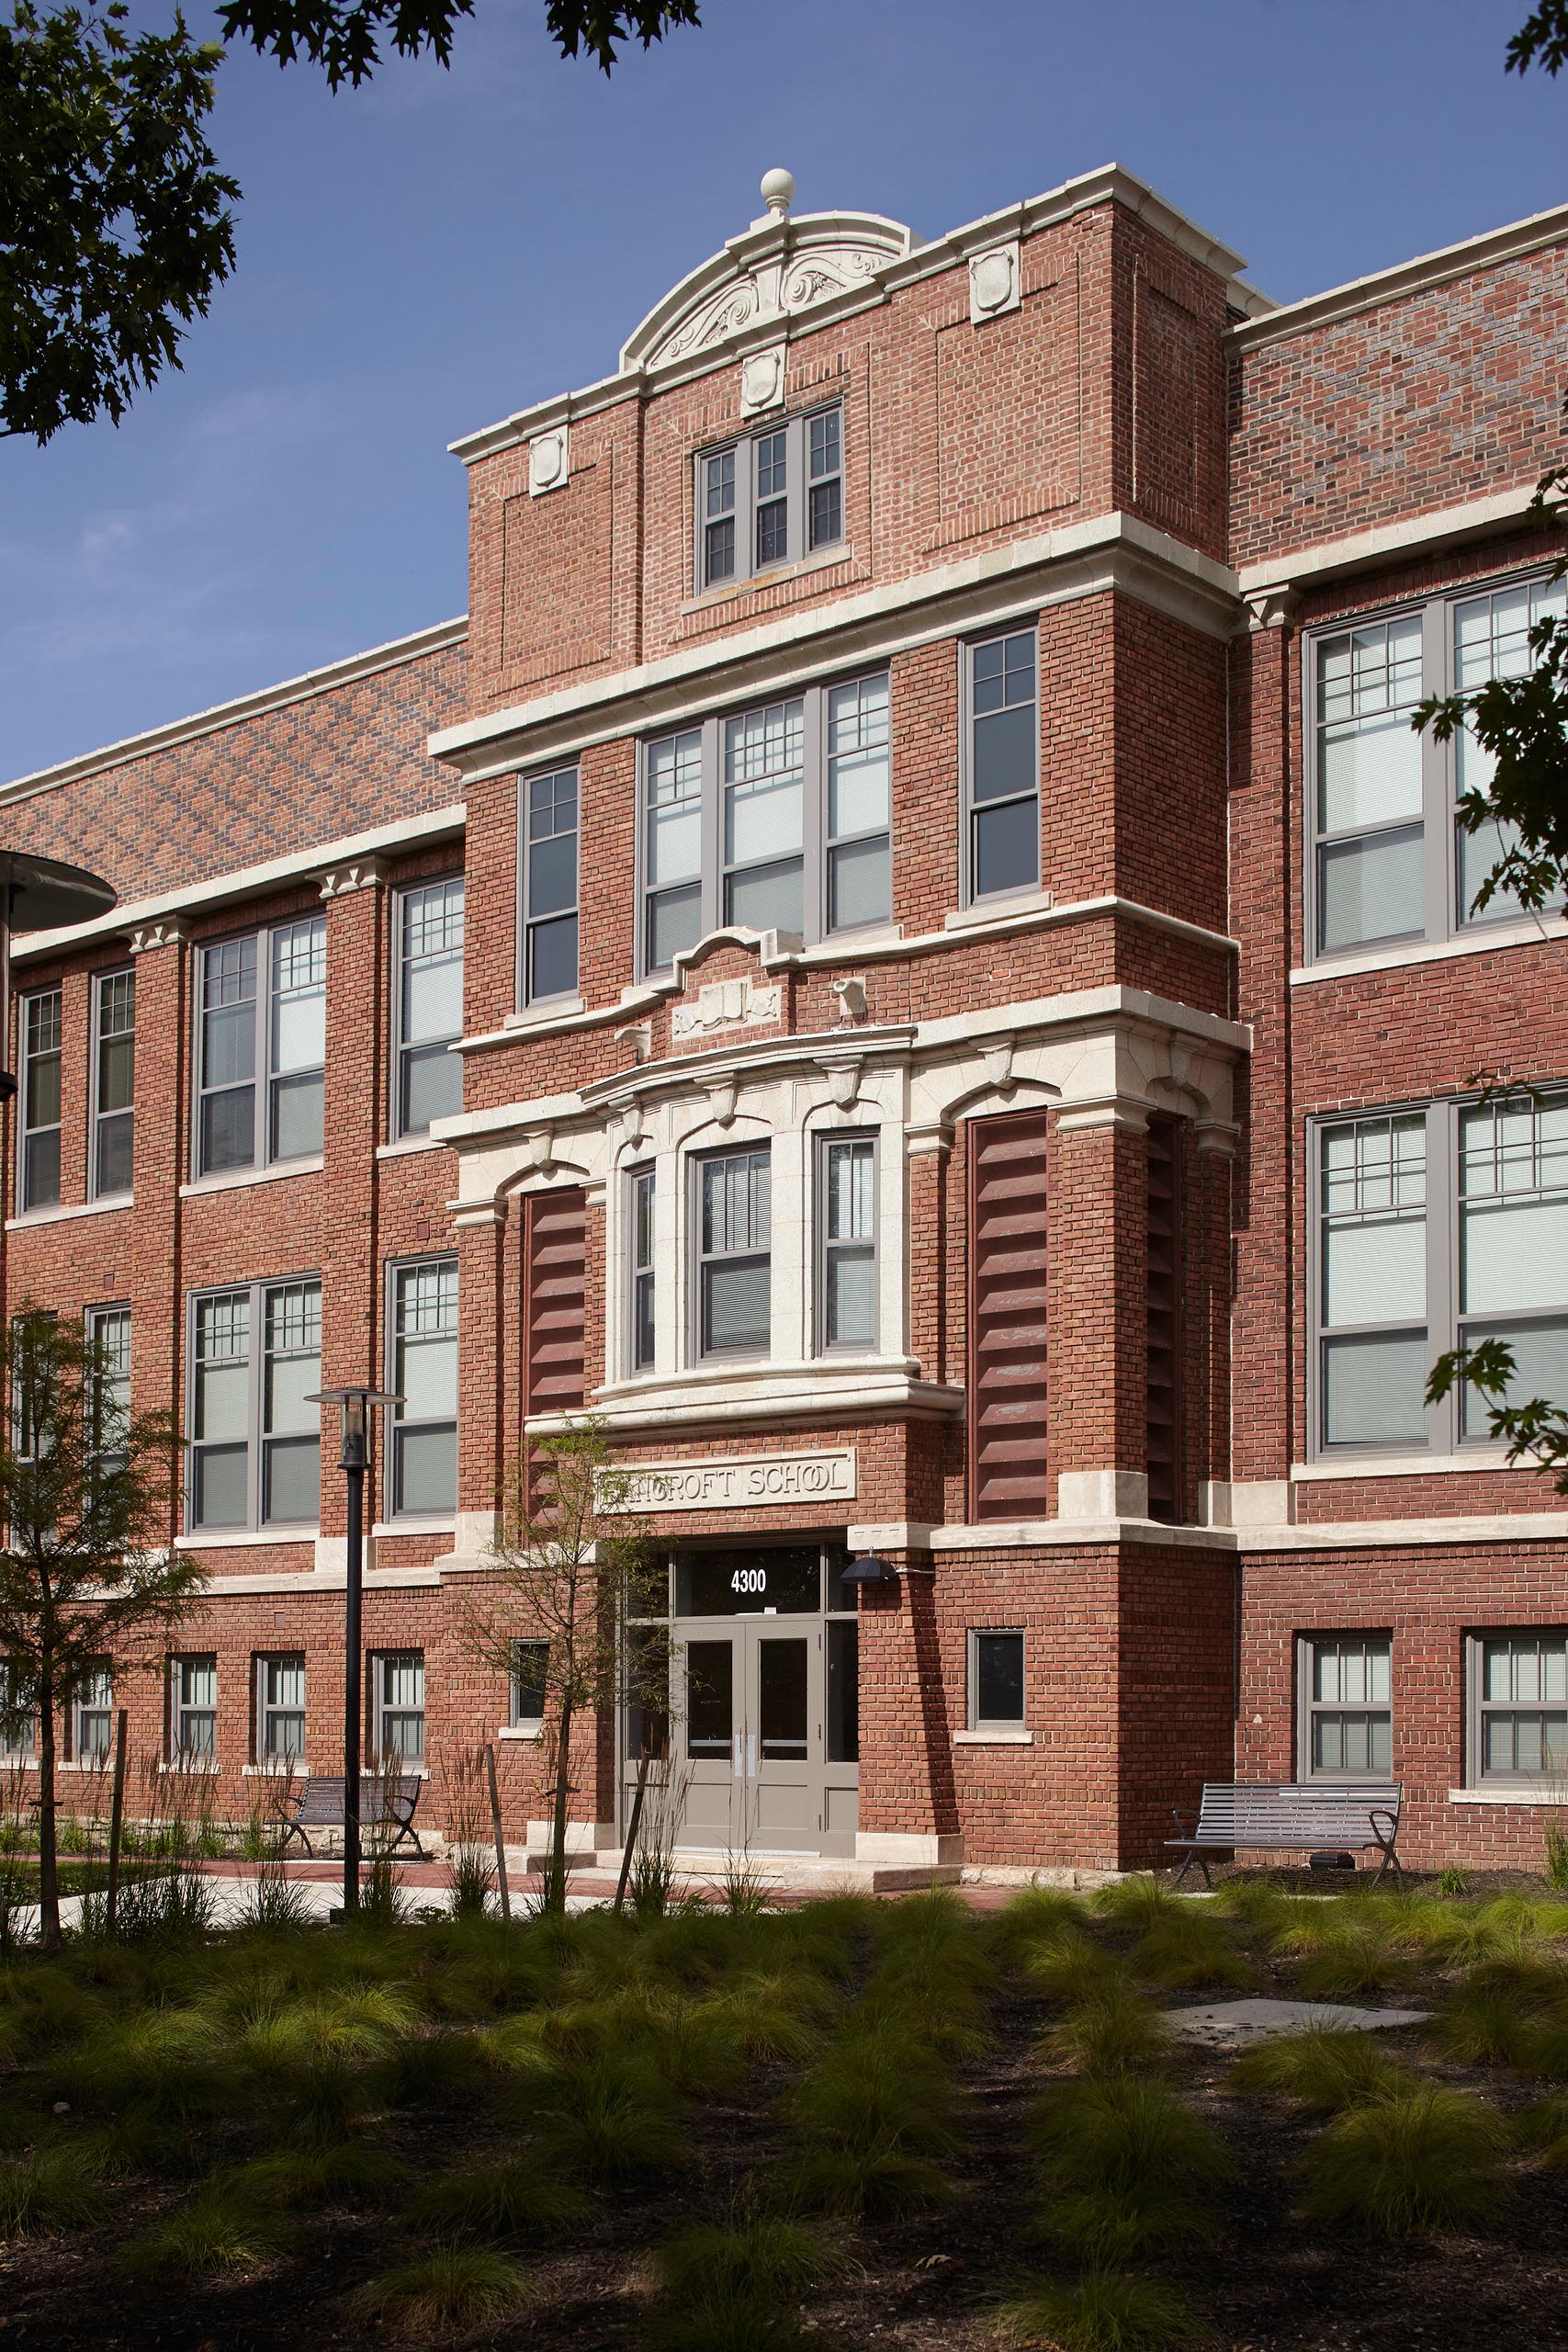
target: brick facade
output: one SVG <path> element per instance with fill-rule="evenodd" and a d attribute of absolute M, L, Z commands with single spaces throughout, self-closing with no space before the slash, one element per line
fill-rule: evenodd
<path fill-rule="evenodd" d="M 17 1108 L 5 1137 L 5 1307 L 130 1305 L 134 1400 L 191 1413 L 191 1297 L 208 1288 L 321 1278 L 323 1383 L 392 1377 L 389 1268 L 436 1254 L 458 1262 L 457 1481 L 447 1510 L 403 1516 L 378 1463 L 366 1598 L 367 1650 L 423 1652 L 431 1826 L 442 1826 L 443 1758 L 496 1738 L 504 1817 L 520 1843 L 544 1811 L 546 1756 L 464 1631 L 493 1521 L 530 1435 L 558 1425 L 576 1366 L 628 1466 L 848 1455 L 853 1495 L 658 1511 L 668 1547 L 824 1541 L 892 1564 L 859 1605 L 859 1851 L 867 1861 L 1106 1869 L 1157 1862 L 1169 1813 L 1208 1777 L 1298 1774 L 1297 1645 L 1314 1632 L 1390 1637 L 1392 1770 L 1406 1782 L 1411 1860 L 1532 1861 L 1540 1841 L 1530 1790 L 1471 1788 L 1467 1636 L 1568 1623 L 1568 1522 L 1540 1483 L 1481 1449 L 1313 1455 L 1313 1121 L 1473 1095 L 1479 1071 L 1550 1088 L 1568 1080 L 1560 921 L 1314 962 L 1306 923 L 1310 667 L 1322 632 L 1543 568 L 1522 511 L 1552 445 L 1568 328 L 1568 213 L 1277 311 L 1234 277 L 1237 259 L 1122 174 L 1103 172 L 923 248 L 858 215 L 763 220 L 651 314 L 616 375 L 462 443 L 471 510 L 469 619 L 1 791 L 8 839 L 103 872 L 121 907 L 78 933 L 18 943 L 16 991 L 63 990 L 60 1204 L 19 1199 Z M 888 680 L 889 919 L 820 937 L 722 924 L 664 971 L 644 963 L 647 744 L 851 679 Z M 222 1182 L 196 1177 L 199 951 L 211 941 L 319 913 L 325 919 L 327 1056 L 319 1159 Z M 328 1446 L 319 1524 L 197 1536 L 212 1588 L 179 1647 L 218 1658 L 217 1803 L 242 1816 L 257 1792 L 256 1657 L 306 1654 L 308 1762 L 331 1770 L 340 1729 L 344 1505 Z M 972 1524 L 970 1170 L 979 1120 L 1044 1118 L 1043 1414 L 1037 1413 L 1039 1520 Z M 693 572 L 702 453 L 834 406 L 844 450 L 840 535 L 738 583 L 705 589 Z M 972 647 L 1033 631 L 1038 876 L 966 902 Z M 405 1142 L 395 1120 L 400 894 L 460 870 L 466 881 L 461 1117 Z M 706 1154 L 770 1152 L 769 1353 L 703 1363 L 694 1187 Z M 581 847 L 577 988 L 530 1005 L 520 939 L 520 778 L 575 769 Z M 1174 1525 L 1148 1518 L 1150 1116 L 1174 1122 L 1179 1225 Z M 827 1346 L 823 1155 L 834 1136 L 877 1137 L 873 1337 Z M 91 1199 L 93 981 L 130 962 L 138 988 L 133 1197 Z M 652 1360 L 632 1364 L 627 1170 L 657 1170 Z M 618 1834 L 616 1726 L 579 1727 L 573 1815 L 589 1842 Z M 1021 1636 L 1024 1713 L 1011 1729 L 975 1721 L 971 1634 Z M 141 1754 L 166 1753 L 165 1680 L 155 1671 L 122 1690 Z M 825 858 L 827 740 L 805 752 L 804 858 Z M 708 782 L 705 858 L 723 855 L 722 783 Z"/>

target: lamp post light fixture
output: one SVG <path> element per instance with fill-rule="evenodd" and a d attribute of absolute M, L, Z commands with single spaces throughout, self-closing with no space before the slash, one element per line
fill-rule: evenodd
<path fill-rule="evenodd" d="M 5 1066 L 8 1047 L 11 942 L 13 934 L 69 927 L 107 911 L 116 905 L 117 892 L 107 881 L 78 867 L 23 852 L 0 850 L 0 1105 L 16 1096 L 17 1080 Z"/>
<path fill-rule="evenodd" d="M 345 1679 L 344 1740 L 344 1910 L 345 1920 L 359 1911 L 361 1741 L 363 1713 L 362 1652 L 363 1501 L 367 1458 L 370 1408 L 401 1404 L 402 1396 L 360 1385 L 316 1391 L 304 1401 L 341 1406 L 340 1464 L 347 1479 L 345 1611 Z"/>

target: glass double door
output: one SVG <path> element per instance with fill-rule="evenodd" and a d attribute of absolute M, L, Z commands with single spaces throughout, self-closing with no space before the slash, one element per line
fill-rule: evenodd
<path fill-rule="evenodd" d="M 817 1851 L 821 1846 L 824 1825 L 824 1643 L 820 1622 L 809 1625 L 754 1618 L 681 1624 L 673 1663 L 678 1705 L 674 1728 L 684 1790 L 682 1844 L 734 1850 Z"/>

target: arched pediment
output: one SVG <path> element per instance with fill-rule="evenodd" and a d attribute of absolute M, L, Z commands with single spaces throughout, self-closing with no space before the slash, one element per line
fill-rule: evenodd
<path fill-rule="evenodd" d="M 727 243 L 724 250 L 695 268 L 650 311 L 622 348 L 621 369 L 650 369 L 717 347 L 762 327 L 780 328 L 811 306 L 871 284 L 885 267 L 907 256 L 915 243 L 909 228 L 881 216 L 852 211 L 771 218 Z"/>

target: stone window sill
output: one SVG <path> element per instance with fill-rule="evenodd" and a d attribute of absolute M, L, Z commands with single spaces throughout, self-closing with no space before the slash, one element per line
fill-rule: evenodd
<path fill-rule="evenodd" d="M 1021 1747 L 1033 1744 L 1033 1733 L 1026 1729 L 982 1728 L 957 1731 L 953 1736 L 953 1745 L 974 1747 Z"/>
<path fill-rule="evenodd" d="M 456 1521 L 451 1517 L 422 1517 L 412 1514 L 392 1520 L 374 1522 L 369 1532 L 373 1539 L 415 1538 L 429 1535 L 452 1536 L 456 1532 Z"/>
<path fill-rule="evenodd" d="M 23 1230 L 50 1226 L 86 1216 L 132 1209 L 134 1205 L 133 1196 L 128 1193 L 79 1204 L 62 1204 L 22 1212 L 6 1219 L 5 1225 L 6 1231 Z"/>
<path fill-rule="evenodd" d="M 401 1138 L 378 1147 L 375 1155 L 378 1160 L 382 1160 L 438 1151 L 450 1151 L 452 1146 L 427 1133 Z"/>
<path fill-rule="evenodd" d="M 184 1199 L 232 1191 L 257 1184 L 322 1172 L 324 1166 L 324 1156 L 316 1155 L 266 1167 L 230 1171 L 203 1177 L 179 1185 L 179 1196 Z"/>
<path fill-rule="evenodd" d="M 1545 1790 L 1522 1784 L 1517 1786 L 1495 1784 L 1449 1790 L 1449 1803 L 1454 1804 L 1490 1805 L 1568 1806 L 1568 1792 Z"/>
<path fill-rule="evenodd" d="M 584 1012 L 585 1001 L 581 993 L 562 994 L 540 1000 L 504 1015 L 503 1027 L 507 1032 L 523 1032 Z"/>
<path fill-rule="evenodd" d="M 543 1736 L 543 1724 L 523 1724 L 500 1727 L 497 1736 L 502 1740 L 532 1743 L 541 1742 Z"/>
<path fill-rule="evenodd" d="M 1035 911 L 1049 911 L 1054 906 L 1054 892 L 1037 889 L 1024 892 L 994 894 L 978 899 L 967 907 L 949 912 L 944 921 L 944 928 L 949 931 L 963 930 Z"/>
<path fill-rule="evenodd" d="M 303 1758 L 297 1758 L 289 1765 L 248 1763 L 242 1767 L 241 1777 L 284 1781 L 302 1780 L 308 1776 L 309 1769 Z"/>
<path fill-rule="evenodd" d="M 722 584 L 685 600 L 680 608 L 682 617 L 705 616 L 744 597 L 853 561 L 853 548 L 845 539 L 791 564 L 770 565 L 740 581 Z"/>
<path fill-rule="evenodd" d="M 156 1770 L 161 1778 L 172 1781 L 196 1781 L 218 1777 L 221 1770 L 220 1763 L 215 1758 L 202 1763 L 181 1763 L 165 1759 L 160 1761 Z"/>
<path fill-rule="evenodd" d="M 1439 1454 L 1414 1452 L 1393 1454 L 1355 1453 L 1339 1460 L 1325 1454 L 1309 1463 L 1292 1464 L 1291 1483 L 1457 1475 L 1508 1468 L 1506 1447 L 1482 1442 L 1454 1454 Z"/>
<path fill-rule="evenodd" d="M 287 1529 L 216 1531 L 186 1532 L 175 1538 L 175 1549 L 184 1551 L 235 1549 L 287 1544 L 312 1544 L 317 1541 L 318 1528 L 310 1525 Z"/>

